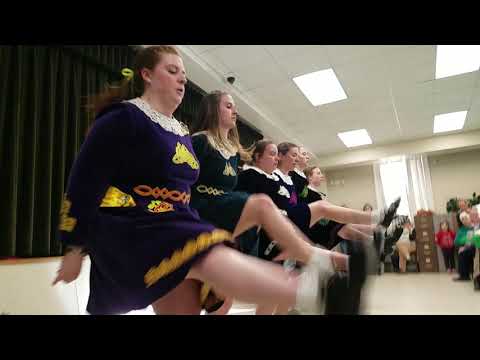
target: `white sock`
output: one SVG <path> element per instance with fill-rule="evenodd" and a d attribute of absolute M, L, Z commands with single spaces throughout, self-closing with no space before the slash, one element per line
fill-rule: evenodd
<path fill-rule="evenodd" d="M 301 312 L 307 314 L 321 313 L 323 311 L 319 311 L 317 302 L 318 292 L 323 290 L 319 288 L 319 284 L 323 283 L 320 278 L 322 277 L 325 281 L 329 279 L 335 272 L 335 271 L 330 254 L 320 249 L 315 249 L 314 253 L 309 263 L 305 266 L 304 271 L 299 277 L 295 308 Z"/>
<path fill-rule="evenodd" d="M 314 247 L 314 252 L 309 262 L 308 266 L 318 266 L 319 270 L 328 274 L 328 276 L 332 276 L 336 271 L 334 265 L 332 257 L 330 252 L 327 252 L 323 249 L 318 248 Z"/>

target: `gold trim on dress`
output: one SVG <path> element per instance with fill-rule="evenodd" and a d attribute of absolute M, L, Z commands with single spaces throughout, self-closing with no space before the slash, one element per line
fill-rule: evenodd
<path fill-rule="evenodd" d="M 182 202 L 186 204 L 190 202 L 191 195 L 185 192 L 181 192 L 176 190 L 169 190 L 166 188 L 159 189 L 158 187 L 152 188 L 147 185 L 138 185 L 133 189 L 135 193 L 141 196 L 147 197 L 148 196 L 152 196 L 156 199 L 161 198 L 164 200 L 169 199 L 176 202 Z"/>
<path fill-rule="evenodd" d="M 60 221 L 59 228 L 61 231 L 72 232 L 74 229 L 76 225 L 77 221 L 77 219 L 73 217 L 70 217 L 69 214 L 71 208 L 72 202 L 67 199 L 67 195 L 65 193 L 64 196 L 60 213 Z"/>
<path fill-rule="evenodd" d="M 225 168 L 223 172 L 223 175 L 228 176 L 235 176 L 237 175 L 234 169 L 229 162 L 227 162 Z"/>
<path fill-rule="evenodd" d="M 159 265 L 153 267 L 145 274 L 144 279 L 147 288 L 153 285 L 162 278 L 168 275 L 176 270 L 199 253 L 215 244 L 233 239 L 231 233 L 224 230 L 216 229 L 210 233 L 202 233 L 195 239 L 189 240 L 182 249 L 176 250 L 170 258 L 163 259 Z"/>
<path fill-rule="evenodd" d="M 100 207 L 135 207 L 136 204 L 132 196 L 123 192 L 116 187 L 111 186 L 108 189 L 101 203 Z"/>
<path fill-rule="evenodd" d="M 172 204 L 164 201 L 156 200 L 152 200 L 148 206 L 148 211 L 154 213 L 160 213 L 174 211 L 174 209 Z"/>
<path fill-rule="evenodd" d="M 212 187 L 208 187 L 205 185 L 198 185 L 196 188 L 196 190 L 200 193 L 206 193 L 209 195 L 220 196 L 218 195 L 223 195 L 226 193 L 222 190 L 220 190 Z"/>
<path fill-rule="evenodd" d="M 177 141 L 176 147 L 176 151 L 172 159 L 172 163 L 179 165 L 185 163 L 187 163 L 191 168 L 195 170 L 199 169 L 199 165 L 196 159 L 195 158 L 185 145 L 178 142 Z"/>

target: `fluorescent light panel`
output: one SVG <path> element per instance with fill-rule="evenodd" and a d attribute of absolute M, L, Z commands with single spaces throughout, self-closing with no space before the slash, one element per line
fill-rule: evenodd
<path fill-rule="evenodd" d="M 332 68 L 327 69 L 306 74 L 293 78 L 293 80 L 305 96 L 312 104 L 313 106 L 317 106 L 342 100 L 347 99 L 346 95 Z"/>
<path fill-rule="evenodd" d="M 434 117 L 434 127 L 433 132 L 438 133 L 447 132 L 462 129 L 464 125 L 467 113 L 467 111 L 458 111 L 460 112 L 455 112 L 436 115 Z"/>
<path fill-rule="evenodd" d="M 436 73 L 435 78 L 438 79 L 479 70 L 480 64 L 480 45 L 438 45 L 436 55 Z"/>
<path fill-rule="evenodd" d="M 348 148 L 353 147 L 365 145 L 372 144 L 372 141 L 366 129 L 358 129 L 360 130 L 355 130 L 346 132 L 338 133 L 337 135 Z"/>

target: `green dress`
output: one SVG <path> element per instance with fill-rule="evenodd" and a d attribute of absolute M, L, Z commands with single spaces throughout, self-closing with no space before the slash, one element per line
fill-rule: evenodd
<path fill-rule="evenodd" d="M 201 218 L 211 223 L 220 228 L 233 232 L 239 220 L 244 207 L 247 200 L 250 195 L 244 192 L 233 191 L 237 183 L 237 176 L 240 157 L 238 153 L 232 154 L 225 151 L 221 151 L 214 147 L 208 139 L 206 133 L 198 133 L 192 136 L 193 149 L 200 164 L 200 174 L 195 184 L 192 188 L 191 199 L 191 206 L 197 210 Z"/>

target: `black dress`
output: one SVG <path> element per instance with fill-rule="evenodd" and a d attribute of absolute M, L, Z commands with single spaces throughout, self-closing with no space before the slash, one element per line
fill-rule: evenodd
<path fill-rule="evenodd" d="M 292 170 L 289 174 L 295 187 L 295 189 L 298 195 L 298 201 L 302 202 L 306 202 L 306 199 L 308 195 L 308 180 L 304 173 L 297 169 Z"/>
<path fill-rule="evenodd" d="M 292 182 L 288 175 L 279 176 L 276 174 L 268 174 L 256 167 L 247 167 L 239 176 L 236 190 L 247 192 L 251 194 L 264 194 L 268 195 L 279 209 L 283 210 L 283 212 L 302 232 L 306 233 L 309 229 L 311 216 L 310 210 L 307 204 L 303 203 L 298 203 L 295 188 Z M 274 241 L 273 242 L 263 230 L 259 232 L 258 249 L 258 257 L 265 259 L 270 260 L 279 254 L 280 250 Z"/>
<path fill-rule="evenodd" d="M 240 157 L 238 153 L 228 156 L 225 155 L 211 145 L 205 133 L 199 133 L 192 136 L 192 143 L 195 154 L 199 161 L 200 167 L 200 173 L 196 183 L 192 188 L 191 206 L 197 210 L 202 218 L 214 224 L 218 227 L 232 232 L 235 228 L 242 212 L 249 195 L 245 192 L 233 191 L 237 183 L 237 174 Z"/>
<path fill-rule="evenodd" d="M 244 208 L 250 194 L 238 190 L 234 190 L 237 184 L 238 172 L 240 157 L 239 153 L 231 154 L 219 151 L 209 140 L 205 131 L 192 135 L 192 143 L 195 154 L 199 161 L 200 169 L 200 174 L 195 184 L 192 188 L 191 202 L 191 206 L 197 210 L 201 218 L 213 224 L 217 227 L 223 229 L 233 232 L 239 220 Z M 239 248 L 246 253 L 253 251 L 257 240 L 257 228 L 252 228 L 237 237 L 236 242 Z"/>
<path fill-rule="evenodd" d="M 332 249 L 334 247 L 339 243 L 344 240 L 342 237 L 338 236 L 338 232 L 342 229 L 345 224 L 341 224 L 329 219 L 321 219 L 309 229 L 308 234 L 309 238 L 315 243 L 324 247 L 328 249 Z M 309 204 L 318 201 L 323 200 L 322 195 L 317 191 L 311 188 L 312 187 L 307 187 L 307 195 L 304 200 Z"/>

